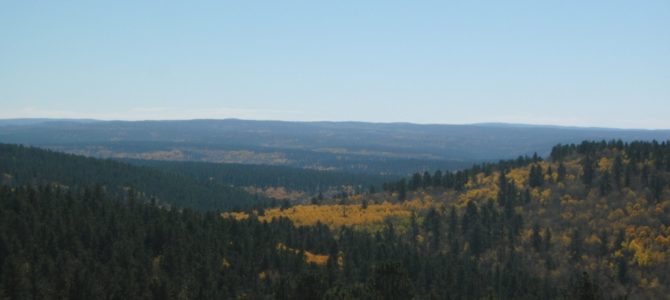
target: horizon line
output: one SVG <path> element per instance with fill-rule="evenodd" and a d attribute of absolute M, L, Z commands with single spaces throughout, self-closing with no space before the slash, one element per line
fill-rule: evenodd
<path fill-rule="evenodd" d="M 466 123 L 441 123 L 429 122 L 425 123 L 406 121 L 372 121 L 350 120 L 296 120 L 237 118 L 236 117 L 214 118 L 170 118 L 124 119 L 84 118 L 37 117 L 20 117 L 18 118 L 0 118 L 0 122 L 23 121 L 41 121 L 45 122 L 54 121 L 61 121 L 65 122 L 69 121 L 78 122 L 158 122 L 181 121 L 185 122 L 192 121 L 230 121 L 235 120 L 239 121 L 262 122 L 312 123 L 351 123 L 374 124 L 399 124 L 425 126 L 483 126 L 514 127 L 521 128 L 526 127 L 566 129 L 586 129 L 609 130 L 644 131 L 668 131 L 670 128 L 631 128 L 583 125 L 563 125 L 540 123 L 524 123 L 493 121 Z M 18 126 L 23 124 L 12 124 Z"/>

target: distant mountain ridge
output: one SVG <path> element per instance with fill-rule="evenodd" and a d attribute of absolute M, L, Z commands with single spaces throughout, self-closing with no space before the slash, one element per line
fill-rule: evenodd
<path fill-rule="evenodd" d="M 6 118 L 4 119 L 0 118 L 0 126 L 5 125 L 32 125 L 53 122 L 76 123 L 118 122 L 182 122 L 205 121 L 230 121 L 253 122 L 276 122 L 306 124 L 372 124 L 385 125 L 383 124 L 396 125 L 438 126 L 480 126 L 484 127 L 535 128 L 577 129 L 590 130 L 630 130 L 653 131 L 670 131 L 670 129 L 624 128 L 620 127 L 592 126 L 561 125 L 549 124 L 512 123 L 504 122 L 484 122 L 459 124 L 441 123 L 424 123 L 402 122 L 377 122 L 355 121 L 297 121 L 275 120 L 259 120 L 232 118 L 214 119 L 158 119 L 136 120 L 108 120 L 89 118 Z"/>
<path fill-rule="evenodd" d="M 103 121 L 92 119 L 71 119 L 49 118 L 17 118 L 15 119 L 0 119 L 0 126 L 5 126 L 28 125 L 33 125 L 47 123 L 51 122 L 72 123 L 84 123 L 103 122 Z"/>
<path fill-rule="evenodd" d="M 18 122 L 0 127 L 0 142 L 25 144 L 99 157 L 265 164 L 329 170 L 339 170 L 381 174 L 405 174 L 421 169 L 456 169 L 468 167 L 477 162 L 514 158 L 519 155 L 548 154 L 552 146 L 561 143 L 576 143 L 586 140 L 670 140 L 670 130 L 658 130 L 583 128 L 531 125 L 487 123 L 466 125 L 452 125 L 397 123 L 255 121 L 234 119 L 218 120 L 148 121 L 70 121 Z"/>

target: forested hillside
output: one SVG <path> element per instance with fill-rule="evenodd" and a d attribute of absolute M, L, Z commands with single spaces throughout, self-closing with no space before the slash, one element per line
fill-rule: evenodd
<path fill-rule="evenodd" d="M 356 190 L 368 190 L 370 186 L 380 187 L 384 181 L 398 176 L 386 176 L 350 173 L 334 171 L 321 171 L 279 166 L 235 164 L 196 162 L 183 162 L 148 160 L 125 160 L 125 162 L 136 165 L 146 166 L 188 176 L 202 183 L 216 183 L 241 187 L 256 187 L 263 188 L 272 187 L 305 192 L 312 194 L 316 194 L 330 190 L 339 191 L 346 187 Z"/>
<path fill-rule="evenodd" d="M 512 251 L 532 262 L 531 272 L 553 282 L 565 282 L 571 273 L 587 271 L 609 296 L 662 299 L 670 293 L 670 277 L 667 272 L 670 266 L 670 194 L 668 190 L 670 175 L 670 143 L 613 142 L 586 142 L 579 145 L 559 145 L 554 147 L 548 160 L 530 158 L 530 163 L 519 165 L 528 158 L 495 165 L 485 165 L 466 171 L 440 178 L 440 174 L 415 174 L 406 185 L 402 182 L 387 186 L 392 190 L 400 192 L 405 188 L 408 198 L 424 198 L 433 195 L 441 204 L 464 212 L 462 216 L 447 222 L 460 223 L 460 230 L 466 235 L 459 242 L 458 249 L 479 257 L 479 262 L 495 263 L 495 253 L 500 249 L 492 239 L 502 234 L 507 235 Z M 501 219 L 507 224 L 509 229 L 490 224 Z M 458 174 L 465 177 L 468 181 L 458 181 Z"/>
<path fill-rule="evenodd" d="M 666 271 L 670 266 L 670 194 L 667 187 L 670 180 L 670 143 L 611 141 L 554 146 L 549 159 L 536 156 L 481 165 L 457 172 L 418 173 L 407 179 L 385 184 L 386 193 L 354 195 L 341 199 L 327 199 L 320 205 L 302 205 L 286 209 L 270 209 L 257 213 L 262 221 L 284 216 L 302 225 L 325 223 L 335 230 L 343 225 L 369 232 L 385 231 L 391 225 L 401 240 L 415 246 L 422 255 L 442 255 L 466 259 L 469 268 L 480 267 L 472 276 L 481 279 L 491 274 L 506 274 L 480 282 L 480 288 L 464 298 L 486 298 L 499 289 L 501 283 L 513 285 L 521 291 L 505 290 L 504 298 L 553 298 L 566 296 L 562 287 L 575 283 L 575 276 L 588 276 L 591 288 L 597 289 L 600 296 L 607 298 L 660 299 L 670 294 L 670 278 Z M 472 278 L 463 279 L 456 266 L 448 264 L 440 266 L 448 271 L 443 276 L 466 283 L 477 280 Z M 228 214 L 224 217 L 241 219 L 248 218 L 246 214 Z M 520 278 L 510 274 L 533 274 L 528 278 Z M 450 288 L 451 295 L 467 295 Z M 428 271 L 423 269 L 418 276 L 425 276 Z"/>
<path fill-rule="evenodd" d="M 152 199 L 164 205 L 201 210 L 217 210 L 237 208 L 247 208 L 267 200 L 261 196 L 252 195 L 243 190 L 216 183 L 203 184 L 199 181 L 186 175 L 163 171 L 141 166 L 135 166 L 111 160 L 102 160 L 61 153 L 35 148 L 14 145 L 0 144 L 0 183 L 12 186 L 54 184 L 69 187 L 88 187 L 100 185 L 110 194 L 119 197 L 126 195 L 129 190 L 133 189 L 146 199 Z"/>
<path fill-rule="evenodd" d="M 302 259 L 302 254 L 276 248 L 279 243 L 293 246 L 294 241 L 319 237 L 319 228 L 298 231 L 288 222 L 274 222 L 272 226 L 253 221 L 239 222 L 225 220 L 214 214 L 203 214 L 190 211 L 167 210 L 130 200 L 110 198 L 99 190 L 79 189 L 61 189 L 57 187 L 11 187 L 0 187 L 0 299 L 227 299 L 243 296 L 249 298 L 273 293 L 283 288 L 292 293 L 299 293 L 295 288 L 287 285 L 304 270 L 303 280 L 311 279 L 307 263 Z M 286 274 L 285 281 L 265 285 L 256 277 L 263 271 Z M 327 238 L 318 242 L 326 246 L 333 239 Z"/>
<path fill-rule="evenodd" d="M 322 225 L 297 228 L 285 219 L 276 219 L 270 223 L 258 221 L 252 218 L 242 221 L 189 211 L 167 210 L 132 200 L 110 199 L 99 190 L 77 190 L 46 186 L 8 188 L 0 187 L 0 298 L 15 299 L 357 299 L 405 299 L 429 297 L 436 298 L 477 298 L 484 295 L 505 299 L 514 299 L 563 296 L 569 299 L 597 295 L 600 291 L 586 275 L 577 276 L 573 282 L 555 286 L 534 277 L 525 258 L 507 250 L 500 253 L 495 264 L 481 263 L 475 257 L 464 253 L 458 255 L 427 246 L 418 239 L 412 240 L 389 224 L 383 231 L 373 234 L 344 227 L 334 231 Z M 417 231 L 434 230 L 438 219 L 429 219 Z"/>
<path fill-rule="evenodd" d="M 142 196 L 131 193 L 122 197 L 105 193 L 103 189 L 68 188 L 53 183 L 40 187 L 5 186 L 0 189 L 0 295 L 11 299 L 42 298 L 136 298 L 159 299 L 195 298 L 282 299 L 665 299 L 670 292 L 670 257 L 670 143 L 611 141 L 555 146 L 547 159 L 535 156 L 481 165 L 457 172 L 424 173 L 384 184 L 384 191 L 355 193 L 317 200 L 310 204 L 261 208 L 247 212 L 203 213 L 163 208 L 141 200 Z"/>

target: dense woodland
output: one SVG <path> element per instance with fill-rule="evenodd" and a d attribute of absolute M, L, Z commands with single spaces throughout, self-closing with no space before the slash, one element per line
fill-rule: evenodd
<path fill-rule="evenodd" d="M 106 299 L 146 298 L 151 299 L 201 299 L 224 298 L 253 299 L 664 299 L 670 294 L 669 253 L 670 241 L 670 143 L 621 141 L 557 145 L 547 159 L 536 156 L 482 165 L 456 172 L 420 172 L 407 179 L 384 184 L 384 190 L 346 195 L 333 199 L 321 199 L 313 204 L 264 208 L 235 213 L 204 212 L 164 207 L 133 187 L 124 194 L 108 192 L 103 186 L 65 185 L 55 178 L 43 178 L 31 173 L 32 182 L 13 182 L 0 188 L 0 299 L 59 298 Z M 328 213 L 331 219 L 321 218 L 320 213 Z"/>
<path fill-rule="evenodd" d="M 132 164 L 151 167 L 191 177 L 203 184 L 213 183 L 243 187 L 255 186 L 260 187 L 283 187 L 289 190 L 301 191 L 316 195 L 320 192 L 337 191 L 344 187 L 353 187 L 357 189 L 367 188 L 371 186 L 379 186 L 385 181 L 389 181 L 389 176 L 372 175 L 331 171 L 321 171 L 279 166 L 235 164 L 197 162 L 184 162 L 149 160 L 125 160 Z"/>
<path fill-rule="evenodd" d="M 393 194 L 398 201 L 404 202 L 414 198 L 438 199 L 442 220 L 451 214 L 448 208 L 465 211 L 460 220 L 463 236 L 457 249 L 474 252 L 480 257 L 480 262 L 489 259 L 495 264 L 498 247 L 488 248 L 482 245 L 498 245 L 488 239 L 501 234 L 501 229 L 490 225 L 490 219 L 502 218 L 502 228 L 512 228 L 507 234 L 513 251 L 531 262 L 531 272 L 556 286 L 561 282 L 568 282 L 573 273 L 586 272 L 598 284 L 607 298 L 666 298 L 670 293 L 670 277 L 667 272 L 670 266 L 670 197 L 668 187 L 670 180 L 670 143 L 640 142 L 606 141 L 554 146 L 547 161 L 537 156 L 476 166 L 471 169 L 450 173 L 416 173 L 411 178 L 385 184 L 385 189 Z"/>
<path fill-rule="evenodd" d="M 325 226 L 295 227 L 285 218 L 270 223 L 258 221 L 252 218 L 242 221 L 221 218 L 216 214 L 169 210 L 142 203 L 131 194 L 124 199 L 108 199 L 100 188 L 74 191 L 45 186 L 38 188 L 1 188 L 0 193 L 0 296 L 9 299 L 43 299 L 56 298 L 79 299 L 223 299 L 227 298 L 322 299 L 408 299 L 415 295 L 457 299 L 490 296 L 498 298 L 530 298 L 597 293 L 598 289 L 588 277 L 577 276 L 571 284 L 560 289 L 532 277 L 523 259 L 512 251 L 502 249 L 495 265 L 480 262 L 478 257 L 466 251 L 457 255 L 439 251 L 439 242 L 425 243 L 411 242 L 408 235 L 396 232 L 390 223 L 382 232 L 370 234 L 345 228 L 333 231 Z M 435 232 L 440 226 L 435 212 L 425 225 L 414 228 L 418 232 Z M 330 254 L 325 263 L 307 263 L 303 251 Z M 462 236 L 461 230 L 449 227 L 446 231 L 453 236 Z M 502 234 L 495 242 L 510 244 Z"/>
<path fill-rule="evenodd" d="M 12 186 L 55 184 L 67 187 L 89 187 L 98 184 L 102 186 L 108 194 L 116 196 L 124 196 L 129 189 L 133 189 L 149 198 L 153 197 L 156 201 L 168 206 L 172 205 L 181 208 L 189 208 L 204 211 L 251 207 L 269 200 L 256 195 L 252 195 L 240 189 L 230 187 L 224 184 L 211 183 L 206 185 L 189 176 L 142 166 L 135 166 L 111 160 L 102 160 L 67 154 L 36 148 L 4 144 L 0 144 L 0 183 Z"/>

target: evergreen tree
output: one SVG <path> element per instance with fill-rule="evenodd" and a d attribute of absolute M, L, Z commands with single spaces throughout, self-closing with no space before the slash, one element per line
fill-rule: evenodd
<path fill-rule="evenodd" d="M 622 186 L 622 180 L 624 172 L 623 160 L 621 156 L 622 155 L 617 155 L 615 158 L 612 168 L 612 173 L 615 187 L 620 190 Z"/>
<path fill-rule="evenodd" d="M 413 296 L 413 287 L 411 282 L 408 277 L 407 272 L 402 266 L 401 264 L 393 262 L 378 263 L 374 268 L 373 274 L 368 284 L 369 288 L 375 295 L 375 299 L 387 299 L 391 300 L 396 299 L 400 300 L 411 299 Z"/>
<path fill-rule="evenodd" d="M 587 186 L 591 186 L 595 177 L 595 169 L 593 159 L 591 156 L 587 155 L 582 161 L 582 182 Z"/>
<path fill-rule="evenodd" d="M 531 243 L 533 247 L 533 248 L 536 252 L 540 252 L 542 249 L 543 240 L 540 234 L 540 228 L 538 224 L 533 225 L 533 226 L 531 238 Z"/>
<path fill-rule="evenodd" d="M 602 230 L 599 236 L 600 241 L 600 245 L 598 253 L 600 257 L 604 257 L 609 254 L 609 235 L 607 231 L 606 230 Z"/>
<path fill-rule="evenodd" d="M 565 180 L 566 174 L 566 168 L 562 161 L 560 163 L 557 170 L 557 180 L 558 182 L 562 182 Z"/>
<path fill-rule="evenodd" d="M 656 202 L 660 201 L 666 184 L 664 179 L 660 172 L 654 172 L 651 177 L 650 181 L 650 188 L 653 197 Z"/>
<path fill-rule="evenodd" d="M 543 247 L 544 251 L 550 251 L 552 247 L 552 236 L 551 232 L 549 228 L 545 228 L 543 239 Z"/>
<path fill-rule="evenodd" d="M 605 171 L 602 175 L 599 180 L 599 187 L 600 195 L 602 196 L 606 196 L 612 189 L 611 180 L 609 171 Z"/>
<path fill-rule="evenodd" d="M 583 271 L 581 278 L 577 281 L 575 290 L 573 295 L 574 299 L 583 300 L 594 300 L 605 299 L 602 295 L 602 291 L 600 289 L 599 285 L 593 280 L 591 280 L 589 274 Z"/>
<path fill-rule="evenodd" d="M 581 259 L 583 252 L 583 240 L 581 233 L 579 229 L 574 229 L 570 240 L 570 245 L 569 247 L 571 260 L 576 261 L 582 260 Z"/>
<path fill-rule="evenodd" d="M 431 207 L 425 217 L 424 222 L 424 229 L 426 233 L 430 237 L 429 242 L 429 249 L 433 252 L 439 250 L 441 239 L 442 232 L 441 227 L 440 215 L 434 207 Z"/>
<path fill-rule="evenodd" d="M 433 180 L 431 174 L 427 171 L 425 171 L 423 175 L 422 182 L 422 187 L 423 189 L 427 189 L 429 187 L 433 184 Z"/>
<path fill-rule="evenodd" d="M 634 164 L 630 163 L 626 165 L 624 171 L 624 186 L 626 187 L 630 187 L 632 182 L 633 172 L 634 174 L 635 170 Z"/>
<path fill-rule="evenodd" d="M 443 179 L 442 171 L 438 170 L 434 173 L 433 177 L 433 181 L 432 185 L 434 188 L 441 187 L 443 183 Z"/>
<path fill-rule="evenodd" d="M 409 185 L 408 187 L 410 191 L 415 191 L 419 189 L 419 188 L 423 186 L 423 181 L 422 176 L 418 173 L 414 173 L 409 183 Z"/>
<path fill-rule="evenodd" d="M 620 283 L 625 285 L 629 282 L 628 267 L 627 262 L 624 256 L 623 256 L 616 258 L 617 268 L 617 278 Z"/>
<path fill-rule="evenodd" d="M 531 194 L 530 189 L 526 189 L 524 192 L 523 196 L 523 200 L 524 204 L 530 204 L 532 200 L 532 198 Z"/>
<path fill-rule="evenodd" d="M 398 184 L 397 191 L 398 189 L 398 199 L 401 201 L 407 200 L 406 199 L 407 194 L 406 189 L 407 183 L 406 185 L 405 179 L 401 179 Z"/>
<path fill-rule="evenodd" d="M 540 165 L 532 165 L 529 172 L 529 186 L 532 187 L 541 187 L 544 183 L 544 176 L 542 168 Z"/>

